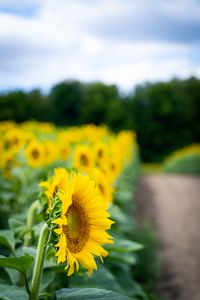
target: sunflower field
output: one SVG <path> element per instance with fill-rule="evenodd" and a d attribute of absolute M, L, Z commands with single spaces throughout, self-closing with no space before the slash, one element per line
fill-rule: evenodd
<path fill-rule="evenodd" d="M 80 127 L 57 128 L 52 123 L 27 122 L 19 125 L 13 122 L 0 122 L 0 129 L 1 136 L 0 145 L 0 274 L 0 299 L 110 299 L 149 299 L 142 287 L 134 278 L 134 269 L 138 261 L 138 256 L 144 245 L 134 241 L 134 231 L 136 227 L 134 216 L 134 204 L 133 197 L 139 171 L 139 163 L 138 148 L 134 132 L 125 131 L 115 134 L 103 126 L 87 125 Z"/>

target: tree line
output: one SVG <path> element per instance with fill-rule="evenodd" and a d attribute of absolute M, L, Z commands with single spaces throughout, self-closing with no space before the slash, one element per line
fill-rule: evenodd
<path fill-rule="evenodd" d="M 89 123 L 100 124 L 105 124 L 116 132 L 123 129 L 134 129 L 137 133 L 138 140 L 141 151 L 141 156 L 144 161 L 159 161 L 172 151 L 176 149 L 192 143 L 200 141 L 200 128 L 199 124 L 200 116 L 200 80 L 193 77 L 186 80 L 181 80 L 175 79 L 168 82 L 148 83 L 137 86 L 135 90 L 126 95 L 122 94 L 116 85 L 107 85 L 100 82 L 88 83 L 84 83 L 74 80 L 69 80 L 57 84 L 45 95 L 38 89 L 27 92 L 20 90 L 11 91 L 4 93 L 0 93 L 0 121 L 7 120 L 13 120 L 19 123 L 28 120 L 48 121 L 53 122 L 58 126 L 69 125 L 80 125 Z"/>

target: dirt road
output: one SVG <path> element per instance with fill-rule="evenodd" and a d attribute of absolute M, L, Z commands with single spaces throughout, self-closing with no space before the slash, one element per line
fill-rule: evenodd
<path fill-rule="evenodd" d="M 150 219 L 155 226 L 160 245 L 159 252 L 163 261 L 162 274 L 158 287 L 159 291 L 165 300 L 200 300 L 200 178 L 191 176 L 161 175 L 147 175 L 142 177 L 139 183 L 136 200 L 137 201 L 138 213 L 140 220 Z"/>

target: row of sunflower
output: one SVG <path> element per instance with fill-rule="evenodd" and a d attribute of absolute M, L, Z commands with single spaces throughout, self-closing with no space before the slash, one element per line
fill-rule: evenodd
<path fill-rule="evenodd" d="M 87 125 L 81 127 L 57 128 L 52 124 L 46 123 L 28 122 L 18 125 L 12 122 L 1 122 L 0 127 L 1 140 L 0 145 L 0 199 L 1 211 L 0 250 L 2 255 L 0 259 L 0 267 L 4 267 L 0 273 L 0 297 L 7 297 L 6 299 L 124 299 L 148 299 L 140 285 L 134 280 L 132 269 L 137 262 L 137 251 L 143 247 L 132 240 L 135 225 L 131 212 L 133 185 L 137 178 L 139 161 L 138 156 L 138 149 L 134 133 L 129 131 L 123 131 L 116 135 L 103 126 Z M 9 269 L 19 271 L 19 276 Z"/>

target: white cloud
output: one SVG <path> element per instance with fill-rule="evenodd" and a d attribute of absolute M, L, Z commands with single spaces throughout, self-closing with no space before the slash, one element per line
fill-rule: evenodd
<path fill-rule="evenodd" d="M 126 64 L 119 66 L 115 66 L 104 70 L 101 75 L 101 78 L 105 80 L 109 83 L 116 83 L 122 86 L 127 90 L 133 86 L 133 81 L 135 85 L 136 84 L 146 81 L 152 82 L 169 80 L 172 78 L 178 77 L 183 79 L 188 77 L 192 75 L 196 76 L 200 76 L 200 66 L 193 66 L 187 59 L 181 58 L 183 59 L 168 59 L 164 61 L 145 60 L 136 62 L 131 64 Z"/>
<path fill-rule="evenodd" d="M 60 1 L 52 0 L 37 0 L 38 6 L 35 16 L 22 16 L 16 13 L 0 12 L 0 89 L 19 87 L 29 88 L 37 86 L 47 88 L 56 82 L 70 78 L 74 78 L 87 81 L 101 80 L 110 83 L 118 83 L 122 88 L 129 89 L 134 85 L 149 80 L 164 80 L 176 76 L 185 77 L 193 74 L 200 75 L 200 65 L 195 63 L 192 58 L 194 48 L 193 44 L 157 41 L 141 41 L 113 39 L 95 34 L 91 24 L 95 25 L 97 20 L 101 22 L 113 16 L 117 19 L 122 14 L 130 14 L 130 9 L 139 14 L 141 7 L 137 6 L 138 2 L 118 0 L 100 0 L 94 1 L 88 0 Z M 165 8 L 166 14 L 173 15 L 170 4 Z M 184 15 L 187 7 L 186 3 L 182 10 Z M 6 5 L 4 0 L 0 0 L 0 5 Z M 164 5 L 165 1 L 160 1 L 160 5 Z M 176 0 L 180 8 L 180 0 Z M 33 0 L 28 4 L 33 5 Z M 9 0 L 9 5 L 13 2 Z M 140 3 L 145 4 L 144 0 Z"/>

